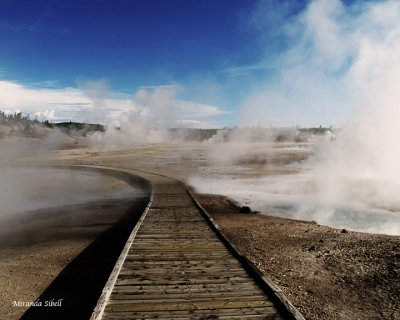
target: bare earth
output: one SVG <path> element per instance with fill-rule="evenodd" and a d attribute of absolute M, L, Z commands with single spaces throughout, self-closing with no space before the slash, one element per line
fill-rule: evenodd
<path fill-rule="evenodd" d="M 274 281 L 307 319 L 400 319 L 400 236 L 390 236 L 360 233 L 340 230 L 311 223 L 278 218 L 256 214 L 240 214 L 237 207 L 223 196 L 209 195 L 198 195 L 199 201 L 221 226 L 224 232 L 255 265 Z M 25 226 L 20 226 L 3 239 L 0 248 L 0 315 L 7 320 L 18 319 L 27 308 L 10 306 L 14 300 L 33 301 L 38 297 L 64 298 L 66 290 L 57 281 L 65 272 L 71 264 L 78 270 L 87 278 L 84 271 L 91 259 L 76 261 L 82 254 L 121 218 L 128 207 L 98 207 L 88 211 L 86 222 L 72 223 L 63 237 L 57 236 L 61 230 L 66 231 L 63 225 L 73 213 L 66 213 L 65 220 L 49 221 L 39 215 Z M 55 152 L 50 159 L 38 159 L 39 163 L 84 164 L 143 169 L 184 180 L 191 175 L 199 173 L 199 160 L 206 162 L 204 145 L 181 147 L 170 145 L 149 145 L 129 150 L 110 152 L 98 152 L 83 150 L 65 150 Z M 248 166 L 253 170 L 242 171 L 240 175 L 264 176 L 270 174 L 290 174 L 296 170 L 283 165 L 293 159 L 301 159 L 304 155 L 299 152 L 269 159 L 267 163 L 252 162 L 248 164 L 241 159 L 239 165 Z M 85 314 L 79 311 L 63 318 L 87 319 L 91 304 L 80 301 L 86 308 Z M 64 317 L 27 313 L 23 319 L 61 319 Z M 30 241 L 33 230 L 45 230 L 47 235 L 36 241 Z M 13 241 L 13 233 L 30 235 L 23 242 Z M 89 286 L 95 283 L 101 288 L 104 275 L 101 281 L 94 279 Z M 86 257 L 98 256 L 103 249 L 92 253 Z M 114 256 L 104 259 L 111 262 L 119 255 L 114 252 Z"/>
<path fill-rule="evenodd" d="M 143 211 L 143 205 L 140 201 L 124 200 L 109 200 L 94 203 L 28 212 L 15 221 L 7 221 L 8 230 L 3 230 L 0 235 L 0 319 L 9 320 L 20 319 L 89 319 L 99 296 L 130 232 L 132 211 L 138 212 Z M 43 305 L 52 299 L 56 302 L 62 298 L 61 306 L 28 309 L 27 305 L 15 305 L 19 303 L 41 301 Z"/>
<path fill-rule="evenodd" d="M 254 214 L 246 214 L 238 213 L 239 209 L 224 197 L 212 195 L 197 195 L 198 200 L 223 229 L 223 231 L 254 264 L 278 285 L 289 299 L 307 319 L 400 319 L 400 237 L 345 231 L 311 223 Z"/>

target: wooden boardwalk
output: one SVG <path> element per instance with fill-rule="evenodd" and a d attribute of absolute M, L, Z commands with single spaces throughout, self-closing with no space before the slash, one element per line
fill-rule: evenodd
<path fill-rule="evenodd" d="M 284 319 L 275 305 L 221 240 L 205 216 L 193 200 L 184 185 L 174 180 L 164 177 L 133 170 L 124 170 L 152 182 L 152 198 L 146 210 L 132 233 L 106 286 L 91 319 L 95 320 L 140 319 Z M 291 317 L 289 312 L 289 318 L 302 319 L 295 316 Z"/>

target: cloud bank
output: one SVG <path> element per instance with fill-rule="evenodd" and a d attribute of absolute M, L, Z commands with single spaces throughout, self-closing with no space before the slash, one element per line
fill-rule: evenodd
<path fill-rule="evenodd" d="M 181 88 L 177 86 L 146 87 L 139 90 L 132 96 L 115 92 L 110 89 L 105 80 L 80 83 L 77 88 L 45 89 L 32 88 L 8 81 L 0 81 L 0 110 L 11 112 L 23 112 L 41 120 L 60 121 L 92 122 L 124 127 L 130 123 L 134 125 L 147 126 L 158 128 L 167 126 L 172 127 L 211 127 L 220 126 L 214 118 L 225 113 L 224 111 L 215 106 L 177 99 Z"/>

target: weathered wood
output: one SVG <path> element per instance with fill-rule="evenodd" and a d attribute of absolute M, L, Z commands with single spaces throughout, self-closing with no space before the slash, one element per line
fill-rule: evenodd
<path fill-rule="evenodd" d="M 106 307 L 105 312 L 129 312 L 162 311 L 175 311 L 202 310 L 206 310 L 225 309 L 234 308 L 241 309 L 239 308 L 266 307 L 270 307 L 274 310 L 274 306 L 272 302 L 265 299 L 260 300 L 246 301 L 217 301 L 197 302 L 193 301 L 185 303 L 186 302 L 176 303 L 171 303 L 158 301 L 155 303 L 134 303 L 130 301 L 126 303 L 112 304 L 109 303 Z"/>
<path fill-rule="evenodd" d="M 133 269 L 123 268 L 120 272 L 120 279 L 126 279 L 132 277 L 141 277 L 145 279 L 150 280 L 159 281 L 160 278 L 170 280 L 170 281 L 189 280 L 187 281 L 193 280 L 194 281 L 204 279 L 230 279 L 240 277 L 246 277 L 247 273 L 242 269 L 237 269 L 229 270 L 226 275 L 222 275 L 224 271 L 217 270 L 214 272 L 209 272 L 209 270 L 202 269 L 182 271 L 183 270 L 177 270 L 173 273 L 170 272 L 166 273 L 160 270 L 137 270 Z"/>
<path fill-rule="evenodd" d="M 225 299 L 229 296 L 229 299 L 240 300 L 241 298 L 246 299 L 262 298 L 264 296 L 254 292 L 254 288 L 250 288 L 246 290 L 243 290 L 239 292 L 235 290 L 229 291 L 215 291 L 209 290 L 205 292 L 190 292 L 188 295 L 187 290 L 181 290 L 175 293 L 162 292 L 164 293 L 156 292 L 151 293 L 147 291 L 134 291 L 114 292 L 113 296 L 113 300 L 130 300 L 128 299 L 159 300 L 163 299 L 170 300 L 184 300 L 189 298 L 194 300 L 202 298 L 206 298 L 207 300 L 214 299 Z"/>
<path fill-rule="evenodd" d="M 225 295 L 213 296 L 211 295 L 195 296 L 182 293 L 174 296 L 170 295 L 152 296 L 151 297 L 147 296 L 123 295 L 113 295 L 112 299 L 109 300 L 108 305 L 123 304 L 145 304 L 149 302 L 152 304 L 164 304 L 169 303 L 173 304 L 175 303 L 182 304 L 205 303 L 221 301 L 225 303 L 228 301 L 234 301 L 244 303 L 250 301 L 252 302 L 257 301 L 263 301 L 265 296 L 261 294 L 259 295 L 239 296 Z M 272 302 L 269 303 L 273 306 Z"/>
<path fill-rule="evenodd" d="M 247 319 L 273 319 L 275 320 L 282 319 L 280 315 L 277 315 L 271 308 L 260 307 L 262 308 L 252 308 L 230 309 L 208 310 L 173 311 L 166 312 L 164 311 L 129 312 L 122 312 L 106 314 L 103 319 L 111 320 L 112 319 L 116 320 L 129 319 L 169 319 L 167 320 L 176 319 Z"/>
<path fill-rule="evenodd" d="M 152 188 L 152 202 L 145 215 L 146 219 L 142 219 L 140 227 L 135 228 L 134 237 L 124 251 L 123 261 L 113 273 L 112 281 L 108 285 L 109 292 L 103 294 L 106 299 L 92 316 L 91 320 L 110 319 L 204 319 L 208 318 L 229 319 L 282 319 L 275 305 L 255 282 L 242 265 L 223 242 L 209 223 L 208 217 L 204 215 L 188 193 L 184 185 L 168 178 L 140 171 L 124 170 L 130 173 L 134 173 L 151 182 Z"/>
<path fill-rule="evenodd" d="M 166 285 L 170 284 L 175 285 L 180 285 L 203 284 L 221 284 L 225 283 L 230 280 L 239 283 L 248 283 L 248 278 L 244 277 L 227 277 L 196 279 L 182 278 L 178 280 L 176 279 L 168 279 L 165 277 L 155 277 L 148 279 L 144 277 L 132 278 L 125 278 L 119 277 L 116 282 L 116 285 L 138 285 L 142 284 L 151 285 Z"/>
<path fill-rule="evenodd" d="M 162 258 L 165 261 L 174 261 L 178 260 L 183 261 L 210 261 L 212 260 L 217 261 L 226 260 L 232 258 L 229 254 L 224 254 L 226 255 L 208 253 L 201 256 L 198 254 L 180 254 L 178 253 L 173 255 L 171 254 L 167 255 L 163 255 Z M 161 257 L 160 258 L 160 254 L 148 254 L 146 257 L 142 254 L 131 254 L 128 258 L 138 261 L 159 261 Z"/>
<path fill-rule="evenodd" d="M 155 293 L 174 294 L 172 293 L 189 292 L 190 294 L 203 293 L 207 293 L 214 292 L 220 294 L 226 292 L 236 292 L 240 293 L 248 290 L 252 291 L 254 294 L 257 293 L 258 286 L 252 282 L 240 283 L 236 283 L 213 284 L 204 285 L 200 284 L 178 285 L 174 285 L 170 284 L 166 285 L 153 285 L 119 286 L 114 288 L 114 293 L 117 294 L 123 292 L 137 292 L 138 294 L 144 292 L 151 294 Z"/>

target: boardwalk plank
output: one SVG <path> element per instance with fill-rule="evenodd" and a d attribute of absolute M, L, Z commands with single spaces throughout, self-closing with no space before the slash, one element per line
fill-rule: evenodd
<path fill-rule="evenodd" d="M 275 308 L 272 302 L 265 299 L 261 300 L 245 301 L 218 301 L 196 302 L 192 301 L 187 303 L 183 302 L 179 303 L 158 302 L 152 303 L 135 303 L 132 301 L 128 301 L 127 303 L 113 304 L 108 304 L 106 307 L 106 312 L 135 312 L 158 311 L 178 311 L 201 310 L 210 310 L 221 309 L 238 308 L 236 309 L 245 308 L 251 308 L 268 307 Z"/>
<path fill-rule="evenodd" d="M 122 312 L 106 315 L 103 319 L 111 320 L 134 319 L 169 319 L 167 320 L 176 319 L 258 319 L 277 320 L 282 319 L 280 315 L 277 315 L 273 309 L 269 308 L 244 308 L 240 309 L 235 309 L 203 310 L 178 311 L 168 312 L 158 311 L 136 312 Z"/>

